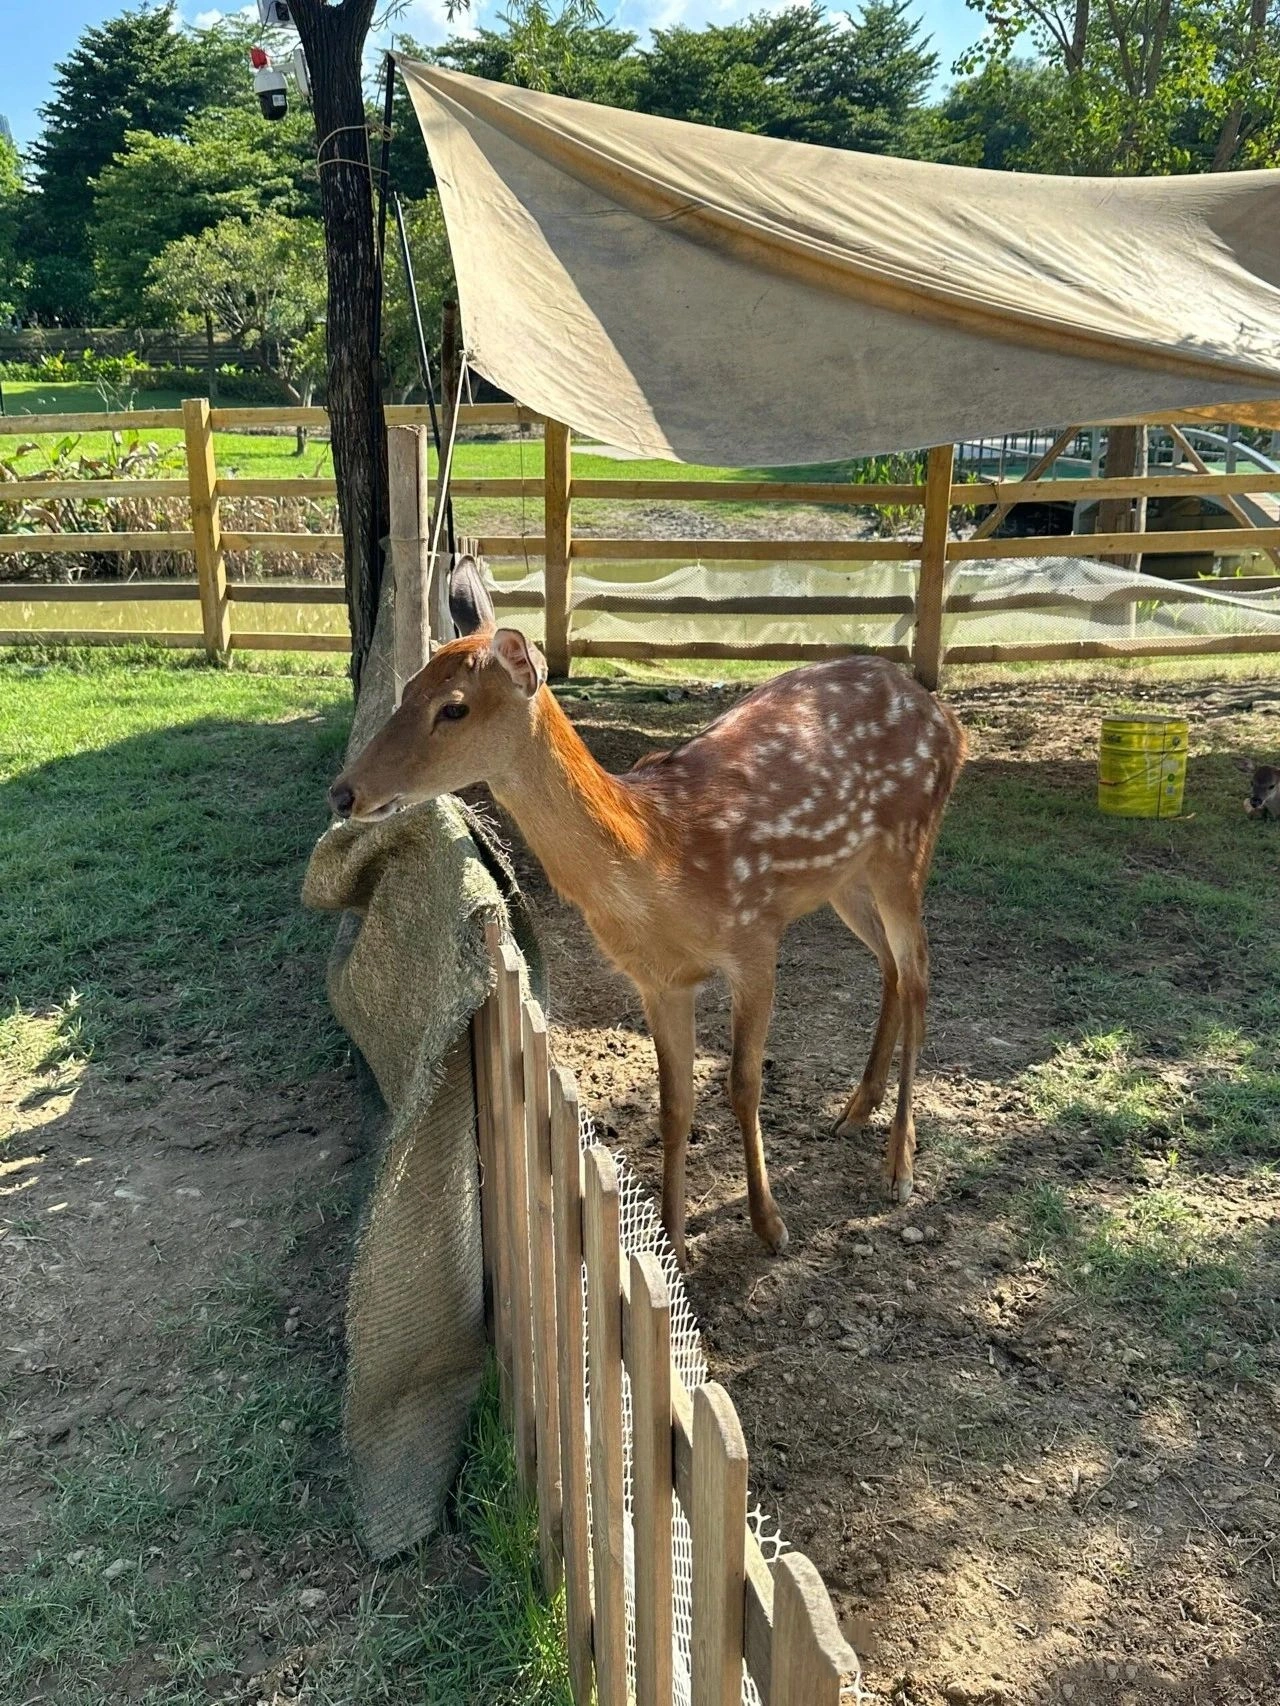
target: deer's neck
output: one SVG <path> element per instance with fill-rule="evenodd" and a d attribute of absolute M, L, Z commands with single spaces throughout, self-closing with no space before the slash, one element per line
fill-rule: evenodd
<path fill-rule="evenodd" d="M 628 894 L 662 858 L 666 837 L 662 820 L 650 802 L 603 769 L 592 756 L 549 690 L 542 688 L 534 701 L 531 737 L 512 772 L 494 781 L 491 791 L 515 821 L 558 892 L 579 906 L 594 923 L 600 914 L 625 907 Z"/>

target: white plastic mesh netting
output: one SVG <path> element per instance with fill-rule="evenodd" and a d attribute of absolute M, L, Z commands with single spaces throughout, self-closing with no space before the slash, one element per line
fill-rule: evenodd
<path fill-rule="evenodd" d="M 620 1240 L 626 1262 L 633 1253 L 654 1253 L 661 1264 L 669 1292 L 671 1353 L 674 1368 L 689 1392 L 709 1377 L 697 1323 L 681 1275 L 652 1199 L 623 1156 L 614 1153 L 619 1185 Z M 690 1706 L 692 1539 L 688 1521 L 677 1499 L 673 1508 L 673 1681 L 675 1706 Z M 632 1436 L 630 1383 L 624 1366 L 623 1374 L 626 1602 L 629 1678 L 635 1684 L 635 1559 L 632 1520 Z M 774 1522 L 756 1506 L 748 1518 L 767 1561 L 773 1562 L 785 1546 Z M 759 1706 L 760 1696 L 744 1664 L 742 1692 L 743 1706 Z M 584 1151 L 598 1141 L 585 1109 L 580 1118 L 580 1143 Z"/>
<path fill-rule="evenodd" d="M 914 562 L 872 562 L 848 565 L 735 561 L 691 564 L 668 570 L 651 561 L 593 562 L 587 559 L 575 562 L 572 601 L 574 638 L 595 642 L 645 641 L 666 644 L 703 641 L 759 645 L 825 642 L 875 646 L 908 645 L 918 567 Z M 1280 589 L 1238 594 L 1227 577 L 1211 581 L 1166 579 L 1085 558 L 1044 556 L 1010 560 L 982 560 L 955 565 L 949 579 L 950 609 L 943 624 L 945 645 L 1042 644 L 1088 640 L 1143 643 L 1209 636 L 1280 636 Z M 728 599 L 831 599 L 840 597 L 878 600 L 888 607 L 865 614 L 809 612 L 729 614 L 715 606 Z M 520 625 L 526 620 L 518 599 L 528 596 L 530 631 L 541 627 L 534 608 L 543 586 L 542 571 L 512 562 L 491 564 L 501 590 L 517 601 L 510 617 Z M 639 608 L 616 612 L 591 608 L 602 594 L 624 595 Z M 647 609 L 649 602 L 682 602 L 677 612 Z M 1249 574 L 1270 573 L 1269 561 Z"/>

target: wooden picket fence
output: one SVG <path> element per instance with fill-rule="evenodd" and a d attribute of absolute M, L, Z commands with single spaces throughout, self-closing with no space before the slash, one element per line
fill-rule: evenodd
<path fill-rule="evenodd" d="M 990 536 L 997 519 L 1018 503 L 1099 500 L 1112 512 L 1140 499 L 1213 495 L 1238 517 L 1240 495 L 1273 493 L 1278 476 L 1258 470 L 1065 479 L 1040 477 L 1052 454 L 1019 480 L 956 481 L 953 445 L 929 450 L 924 483 L 878 483 L 576 478 L 569 429 L 514 404 L 463 406 L 460 428 L 520 426 L 544 434 L 544 473 L 534 478 L 454 478 L 455 498 L 521 498 L 543 505 L 542 532 L 480 537 L 477 545 L 487 557 L 543 560 L 542 635 L 552 676 L 566 676 L 572 657 L 817 659 L 863 648 L 840 642 L 751 643 L 591 638 L 573 633 L 573 610 L 687 616 L 898 617 L 901 642 L 869 648 L 907 665 L 929 686 L 935 686 L 943 663 L 943 618 L 973 605 L 949 588 L 951 568 L 967 561 L 1047 556 L 1119 558 L 1255 550 L 1269 554 L 1280 570 L 1280 525 L 1104 532 L 1007 538 Z M 200 623 L 177 633 L 5 626 L 0 620 L 0 644 L 145 642 L 224 653 L 231 649 L 345 651 L 347 633 L 272 633 L 235 625 L 235 605 L 346 605 L 343 587 L 335 582 L 228 581 L 227 553 L 341 555 L 340 533 L 236 531 L 225 528 L 220 505 L 229 498 L 334 497 L 332 478 L 229 478 L 216 467 L 217 431 L 328 426 L 322 408 L 214 408 L 195 398 L 178 409 L 0 419 L 0 435 L 181 428 L 187 453 L 185 478 L 129 481 L 129 496 L 189 499 L 190 528 L 170 531 L 0 534 L 0 554 L 76 555 L 164 550 L 192 553 L 196 580 L 0 584 L 0 605 L 188 599 Z M 609 537 L 574 533 L 573 504 L 583 500 L 795 504 L 919 509 L 923 520 L 918 536 L 868 540 L 736 539 Z M 630 560 L 690 562 L 919 563 L 914 595 L 759 596 L 663 599 L 626 586 L 573 599 L 574 564 Z M 1280 649 L 1279 635 L 1186 635 L 1156 640 L 1118 634 L 1116 638 L 947 646 L 946 660 L 961 663 L 1260 652 Z M 3 500 L 109 497 L 122 482 L 30 479 L 0 484 Z M 951 538 L 951 508 L 976 503 L 995 506 L 972 538 Z M 389 429 L 416 428 L 424 467 L 426 407 L 411 405 L 386 409 Z M 396 502 L 422 534 L 421 492 L 392 484 L 392 528 L 397 532 Z M 981 601 L 984 613 L 1031 609 L 1053 602 L 1050 594 L 1034 593 Z M 1107 593 L 1107 608 L 1135 607 L 1154 593 L 1137 585 Z M 1249 576 L 1227 582 L 1234 593 L 1260 592 L 1280 585 L 1279 577 Z M 1153 594 L 1166 602 L 1197 598 L 1195 581 Z M 498 609 L 529 606 L 530 595 L 498 588 Z"/>
<path fill-rule="evenodd" d="M 536 1498 L 542 1585 L 549 1596 L 564 1588 L 568 1664 L 575 1706 L 629 1706 L 672 1706 L 674 1679 L 673 1509 L 677 1500 L 693 1534 L 689 1706 L 739 1706 L 746 1669 L 764 1706 L 837 1706 L 853 1697 L 859 1671 L 815 1566 L 801 1554 L 785 1550 L 770 1568 L 748 1521 L 748 1460 L 741 1425 L 725 1390 L 712 1381 L 687 1392 L 671 1361 L 670 1298 L 662 1267 L 653 1253 L 625 1254 L 621 1245 L 618 1176 L 607 1149 L 581 1149 L 578 1096 L 573 1077 L 550 1059 L 546 1024 L 538 1005 L 522 992 L 521 957 L 493 923 L 489 932 L 495 987 L 473 1023 L 486 1277 L 503 1402 L 512 1426 L 520 1483 Z M 632 1515 L 625 1516 L 623 1368 L 631 1393 Z M 626 1521 L 631 1522 L 633 1553 L 633 1684 L 629 1678 Z"/>

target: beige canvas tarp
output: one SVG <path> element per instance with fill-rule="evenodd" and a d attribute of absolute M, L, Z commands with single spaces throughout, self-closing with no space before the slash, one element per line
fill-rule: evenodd
<path fill-rule="evenodd" d="M 399 60 L 430 151 L 454 257 L 468 358 L 475 369 L 523 403 L 613 445 L 654 456 L 748 467 L 819 461 L 1054 424 L 1165 416 L 1201 407 L 1280 424 L 1280 171 L 1112 181 L 1008 174 L 872 156 L 735 133 L 539 94 Z"/>

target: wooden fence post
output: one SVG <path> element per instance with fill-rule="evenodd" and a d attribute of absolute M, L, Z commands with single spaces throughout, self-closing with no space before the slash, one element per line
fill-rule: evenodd
<path fill-rule="evenodd" d="M 393 659 L 395 704 L 399 704 L 405 684 L 425 666 L 429 657 L 430 619 L 429 477 L 426 433 L 421 427 L 388 427 L 388 459 L 391 569 L 393 578 Z"/>
<path fill-rule="evenodd" d="M 491 1060 L 494 1045 L 492 1039 L 492 1015 L 493 997 L 491 993 L 483 1005 L 473 1014 L 471 1024 L 473 1075 L 475 1085 L 482 1235 L 483 1272 L 490 1332 L 496 1348 L 498 1304 L 494 1257 L 497 1241 L 497 1206 L 495 1200 L 496 1173 L 494 1156 L 496 1135 L 493 1102 Z"/>
<path fill-rule="evenodd" d="M 598 1706 L 628 1706 L 625 1594 L 621 1304 L 618 1182 L 615 1165 L 607 1151 L 593 1147 L 585 1156 L 585 1234 L 587 1269 L 588 1364 L 590 1399 L 591 1532 L 594 1567 L 594 1649 Z"/>
<path fill-rule="evenodd" d="M 486 1208 L 491 1210 L 488 1230 L 491 1240 L 493 1332 L 501 1398 L 508 1421 L 512 1416 L 512 1333 L 509 1218 L 511 1196 L 508 1165 L 509 1089 L 502 1038 L 501 1009 L 503 975 L 500 930 L 496 918 L 486 920 L 486 947 L 495 972 L 495 982 L 482 1013 L 490 1129 L 490 1147 L 487 1189 L 482 1192 L 482 1217 Z"/>
<path fill-rule="evenodd" d="M 584 1338 L 582 1172 L 577 1091 L 571 1075 L 557 1066 L 551 1074 L 550 1101 L 554 1212 L 557 1256 L 555 1272 L 563 1516 L 562 1520 L 568 1662 L 574 1706 L 589 1706 L 592 1693 L 592 1619 L 589 1574 L 589 1539 L 587 1513 L 587 1464 Z"/>
<path fill-rule="evenodd" d="M 943 613 L 947 578 L 947 541 L 954 459 L 954 445 L 935 446 L 928 451 L 921 559 L 917 590 L 912 656 L 915 678 L 932 691 L 937 688 L 941 670 Z"/>
<path fill-rule="evenodd" d="M 561 1508 L 561 1477 L 557 1358 L 553 1189 L 549 1097 L 549 1053 L 546 1021 L 538 1005 L 530 1002 L 523 1007 L 523 1042 L 526 1140 L 533 1323 L 534 1385 L 539 1545 L 543 1591 L 553 1598 L 560 1584 Z"/>
<path fill-rule="evenodd" d="M 554 678 L 568 677 L 570 663 L 569 636 L 572 534 L 571 511 L 572 461 L 570 431 L 567 426 L 547 420 L 544 431 L 545 631 L 544 642 L 549 673 Z"/>
<path fill-rule="evenodd" d="M 230 649 L 232 633 L 218 498 L 216 458 L 208 399 L 196 398 L 183 400 L 183 419 L 194 548 L 205 650 L 211 657 L 224 655 Z"/>
<path fill-rule="evenodd" d="M 672 1602 L 673 1596 L 672 1510 L 673 1474 L 669 1295 L 660 1262 L 651 1252 L 630 1256 L 629 1366 L 631 1377 L 632 1409 L 635 1658 L 637 1706 L 673 1706 Z"/>
<path fill-rule="evenodd" d="M 748 1460 L 741 1425 L 726 1390 L 713 1381 L 696 1388 L 693 1401 L 692 1512 L 692 1641 L 691 1698 L 701 1706 L 739 1706 L 742 1685 L 745 1606 L 745 1547 L 748 1489 Z"/>
<path fill-rule="evenodd" d="M 533 1492 L 536 1475 L 536 1441 L 530 1244 L 520 964 L 516 950 L 508 943 L 502 944 L 498 987 L 501 1048 L 507 1092 L 507 1117 L 499 1138 L 505 1155 L 504 1178 L 507 1197 L 505 1215 L 508 1234 L 508 1277 L 510 1312 L 512 1406 L 518 1476 L 523 1490 Z"/>
<path fill-rule="evenodd" d="M 815 1565 L 803 1554 L 783 1553 L 774 1568 L 773 1638 L 771 1664 L 770 1706 L 840 1706 L 843 1688 L 859 1676 L 858 1661 L 841 1634 L 828 1594 Z"/>

